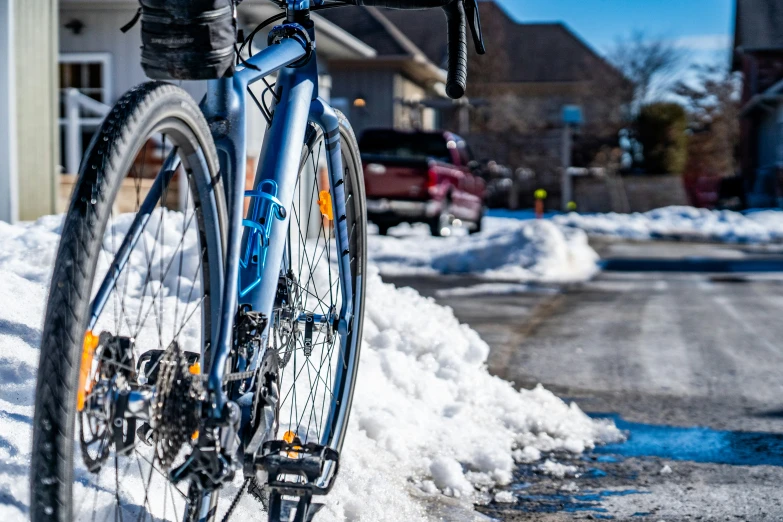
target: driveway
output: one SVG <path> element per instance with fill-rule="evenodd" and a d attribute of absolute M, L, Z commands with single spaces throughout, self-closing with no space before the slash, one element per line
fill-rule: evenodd
<path fill-rule="evenodd" d="M 480 280 L 451 277 L 419 278 L 388 278 L 397 284 L 411 286 L 453 308 L 457 316 L 477 330 L 492 348 L 488 366 L 492 372 L 525 388 L 541 383 L 564 398 L 575 400 L 583 410 L 602 416 L 612 416 L 631 435 L 627 444 L 601 449 L 577 461 L 578 475 L 560 480 L 543 477 L 522 466 L 511 489 L 518 493 L 516 505 L 489 505 L 481 509 L 494 517 L 512 520 L 564 520 L 606 518 L 622 520 L 783 520 L 780 487 L 783 479 L 783 271 L 782 257 L 772 249 L 667 243 L 600 243 L 595 244 L 608 269 L 588 283 L 566 287 L 518 286 L 512 294 L 481 294 Z"/>

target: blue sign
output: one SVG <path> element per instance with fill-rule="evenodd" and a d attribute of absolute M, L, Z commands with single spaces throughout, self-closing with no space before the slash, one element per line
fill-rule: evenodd
<path fill-rule="evenodd" d="M 583 122 L 582 108 L 578 105 L 565 105 L 562 109 L 562 122 L 568 125 L 581 125 Z"/>

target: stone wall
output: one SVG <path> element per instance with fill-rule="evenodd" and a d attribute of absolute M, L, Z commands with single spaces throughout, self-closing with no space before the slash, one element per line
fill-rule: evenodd
<path fill-rule="evenodd" d="M 574 196 L 579 212 L 642 212 L 670 205 L 689 205 L 688 199 L 681 178 L 677 176 L 667 175 L 649 176 L 603 177 L 574 177 Z"/>

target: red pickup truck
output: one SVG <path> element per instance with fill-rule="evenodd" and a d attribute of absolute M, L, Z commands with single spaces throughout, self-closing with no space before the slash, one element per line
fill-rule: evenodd
<path fill-rule="evenodd" d="M 380 234 L 385 235 L 390 227 L 405 222 L 422 222 L 428 224 L 433 236 L 450 235 L 453 226 L 464 226 L 472 233 L 480 231 L 484 208 L 485 181 L 470 170 L 478 165 L 473 161 L 469 148 L 462 138 L 449 132 L 402 131 L 387 129 L 371 129 L 364 132 L 359 142 L 363 166 L 367 203 L 368 220 L 378 225 Z"/>

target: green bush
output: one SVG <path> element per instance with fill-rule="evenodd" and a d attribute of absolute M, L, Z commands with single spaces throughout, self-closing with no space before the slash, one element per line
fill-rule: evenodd
<path fill-rule="evenodd" d="M 668 173 L 680 175 L 684 170 L 687 159 L 687 115 L 685 110 L 681 105 L 674 103 L 652 103 L 642 107 L 637 118 L 637 137 L 643 148 L 644 161 L 643 166 L 647 173 L 654 174 Z"/>

